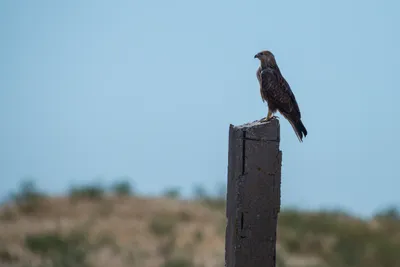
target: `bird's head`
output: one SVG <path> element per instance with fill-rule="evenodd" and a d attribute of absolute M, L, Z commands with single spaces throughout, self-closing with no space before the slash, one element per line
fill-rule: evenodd
<path fill-rule="evenodd" d="M 271 51 L 265 50 L 258 53 L 254 56 L 254 58 L 258 58 L 261 62 L 262 65 L 273 67 L 276 66 L 276 63 L 274 55 L 270 52 Z"/>

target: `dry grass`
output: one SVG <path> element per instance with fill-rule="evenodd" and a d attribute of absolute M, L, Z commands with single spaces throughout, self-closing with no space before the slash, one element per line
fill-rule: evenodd
<path fill-rule="evenodd" d="M 60 239 L 58 235 L 67 237 L 77 229 L 82 229 L 79 233 L 85 233 L 89 243 L 97 243 L 96 239 L 106 235 L 112 241 L 100 249 L 91 251 L 91 261 L 94 266 L 124 266 L 132 266 L 132 261 L 137 262 L 138 266 L 160 266 L 163 261 L 159 246 L 167 242 L 169 237 L 174 239 L 169 266 L 188 261 L 179 255 L 190 255 L 190 261 L 207 266 L 217 266 L 221 261 L 224 250 L 224 240 L 217 227 L 224 222 L 223 212 L 219 214 L 201 205 L 167 198 L 163 199 L 146 199 L 134 197 L 108 197 L 94 200 L 84 199 L 77 201 L 72 201 L 68 198 L 59 198 L 47 199 L 48 205 L 36 215 L 27 214 L 18 210 L 16 206 L 12 207 L 8 206 L 1 209 L 0 214 L 13 214 L 13 216 L 1 221 L 0 226 L 0 244 L 3 248 L 2 258 L 16 258 L 37 264 L 41 262 L 38 256 L 26 247 L 26 238 L 37 236 L 52 236 L 48 239 Z M 215 254 L 210 256 L 210 250 Z"/>
<path fill-rule="evenodd" d="M 195 201 L 185 201 L 177 199 L 176 191 L 161 198 L 142 198 L 131 195 L 125 184 L 114 187 L 115 195 L 107 195 L 105 191 L 98 188 L 75 188 L 70 197 L 49 198 L 30 189 L 27 194 L 17 194 L 18 198 L 6 205 L 0 206 L 0 262 L 7 266 L 76 267 L 106 266 L 175 267 L 211 267 L 224 265 L 225 204 L 222 198 L 203 197 Z M 294 210 L 282 210 L 279 218 L 278 237 L 278 267 L 324 267 L 344 266 L 349 267 L 391 267 L 400 266 L 400 216 L 392 208 L 370 221 L 364 221 L 340 212 L 319 212 L 307 213 Z"/>

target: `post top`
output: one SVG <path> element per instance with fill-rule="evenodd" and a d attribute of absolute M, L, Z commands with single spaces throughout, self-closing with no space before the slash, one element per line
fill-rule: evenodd
<path fill-rule="evenodd" d="M 280 136 L 280 126 L 279 119 L 273 116 L 269 121 L 265 122 L 265 121 L 258 120 L 240 125 L 236 126 L 232 125 L 229 126 L 235 131 L 246 131 L 246 138 L 256 139 L 262 141 L 274 141 L 279 142 Z"/>
<path fill-rule="evenodd" d="M 236 129 L 241 129 L 245 130 L 247 128 L 259 127 L 261 126 L 278 127 L 279 125 L 279 120 L 275 117 L 274 117 L 269 120 L 270 121 L 264 122 L 261 121 L 262 119 L 236 126 L 232 126 Z"/>

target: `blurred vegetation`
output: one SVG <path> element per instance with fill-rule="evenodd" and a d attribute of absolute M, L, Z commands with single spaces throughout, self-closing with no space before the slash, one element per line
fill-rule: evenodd
<path fill-rule="evenodd" d="M 116 195 L 119 196 L 128 196 L 133 195 L 134 192 L 133 191 L 132 185 L 129 181 L 129 178 L 121 178 L 113 184 L 112 187 L 111 191 Z"/>
<path fill-rule="evenodd" d="M 376 219 L 378 219 L 390 221 L 399 221 L 400 219 L 400 211 L 397 207 L 393 206 L 388 207 L 378 212 L 375 216 Z"/>
<path fill-rule="evenodd" d="M 91 184 L 78 186 L 72 186 L 70 189 L 69 195 L 72 201 L 73 200 L 85 199 L 90 200 L 99 200 L 103 198 L 106 192 L 104 188 L 101 184 L 95 183 Z"/>
<path fill-rule="evenodd" d="M 368 267 L 376 266 L 387 267 L 400 266 L 400 244 L 400 220 L 394 216 L 384 216 L 380 215 L 369 221 L 356 218 L 344 213 L 324 211 L 309 213 L 289 209 L 281 211 L 279 218 L 279 224 L 280 240 L 287 251 L 291 253 L 316 256 L 322 259 L 326 262 L 328 266 L 341 266 Z"/>
<path fill-rule="evenodd" d="M 27 214 L 33 214 L 37 212 L 42 209 L 45 204 L 46 200 L 46 194 L 41 191 L 37 188 L 35 182 L 31 179 L 25 179 L 20 183 L 19 190 L 10 194 L 10 198 L 13 203 L 17 206 L 19 212 Z M 8 215 L 3 214 L 4 217 Z M 12 216 L 10 213 L 8 216 Z"/>
<path fill-rule="evenodd" d="M 208 192 L 207 191 L 203 186 L 199 185 L 198 185 L 194 187 L 193 193 L 195 200 L 199 202 L 208 207 L 218 211 L 223 211 L 225 210 L 226 202 L 226 195 L 225 186 L 223 185 L 219 185 L 217 190 L 218 191 L 213 194 Z"/>
<path fill-rule="evenodd" d="M 149 224 L 149 228 L 150 232 L 159 237 L 165 236 L 173 234 L 174 230 L 175 230 L 175 226 L 179 221 L 178 222 L 178 217 L 168 213 L 163 213 L 165 214 L 158 214 L 154 216 L 151 220 Z"/>
<path fill-rule="evenodd" d="M 112 249 L 108 257 L 121 259 L 117 264 L 106 263 L 100 266 L 129 266 L 200 267 L 223 266 L 223 254 L 215 254 L 214 249 L 209 249 L 201 264 L 195 260 L 197 254 L 202 253 L 218 240 L 221 252 L 224 253 L 225 209 L 226 192 L 223 185 L 216 192 L 210 193 L 202 186 L 195 186 L 193 205 L 183 207 L 179 188 L 168 188 L 161 194 L 170 199 L 168 208 L 161 199 L 152 206 L 140 198 L 131 198 L 123 217 L 117 218 L 115 214 L 120 207 L 120 202 L 113 202 L 111 195 L 128 197 L 133 195 L 133 189 L 127 179 L 119 179 L 108 188 L 98 183 L 71 187 L 69 198 L 75 200 L 68 209 L 73 212 L 78 201 L 97 200 L 84 212 L 77 213 L 67 221 L 68 229 L 62 228 L 58 223 L 59 218 L 53 218 L 50 213 L 52 202 L 52 198 L 37 188 L 32 180 L 24 180 L 17 191 L 10 194 L 9 201 L 0 206 L 0 263 L 9 266 L 84 267 L 97 266 L 106 252 L 105 248 Z M 400 211 L 396 206 L 390 206 L 379 211 L 370 219 L 361 219 L 339 210 L 323 210 L 312 212 L 307 212 L 296 209 L 283 208 L 279 214 L 277 267 L 293 267 L 297 266 L 310 267 L 400 267 Z M 141 227 L 128 243 L 119 244 L 119 240 L 129 238 L 123 231 L 115 239 L 104 234 L 104 224 L 116 220 L 109 232 L 117 233 L 124 223 L 128 225 L 136 220 Z M 16 236 L 6 240 L 13 225 L 17 225 L 23 218 L 27 218 Z M 41 221 L 42 230 L 37 229 L 30 231 L 30 222 Z M 210 212 L 202 214 L 194 203 L 200 203 Z M 95 214 L 88 225 L 80 226 L 82 220 Z M 209 263 L 214 256 L 219 258 L 219 265 Z M 9 243 L 19 236 L 23 237 L 20 243 Z M 60 226 L 51 228 L 47 226 L 51 221 Z M 103 225 L 100 232 L 96 230 L 97 225 Z M 16 248 L 21 245 L 26 253 Z"/>
<path fill-rule="evenodd" d="M 33 253 L 39 255 L 44 261 L 48 260 L 52 264 L 49 266 L 81 266 L 83 267 L 91 265 L 87 261 L 87 256 L 91 248 L 84 233 L 72 233 L 66 236 L 62 236 L 60 233 L 54 232 L 48 232 L 39 234 L 27 235 L 25 238 L 25 247 Z"/>
<path fill-rule="evenodd" d="M 178 224 L 188 222 L 190 219 L 190 215 L 184 212 L 174 213 L 168 212 L 170 213 L 162 212 L 164 213 L 157 214 L 152 218 L 149 224 L 149 228 L 150 232 L 158 238 L 158 243 L 157 250 L 161 256 L 163 260 L 162 267 L 195 267 L 192 258 L 195 251 L 193 250 L 183 252 L 183 251 L 178 249 L 176 245 L 177 239 L 179 234 L 178 229 Z M 192 248 L 194 247 L 186 246 L 186 248 Z"/>
<path fill-rule="evenodd" d="M 94 265 L 89 262 L 89 255 L 104 247 L 112 247 L 115 251 L 116 245 L 114 239 L 107 235 L 101 235 L 96 238 L 96 240 L 89 240 L 88 234 L 90 225 L 84 225 L 79 227 L 77 226 L 67 233 L 63 234 L 56 230 L 50 231 L 46 231 L 38 233 L 26 235 L 24 239 L 24 246 L 32 253 L 39 256 L 41 260 L 39 266 L 60 267 L 68 267 L 72 266 L 79 267 L 89 267 Z"/>
<path fill-rule="evenodd" d="M 173 187 L 175 188 L 168 188 L 165 190 L 164 191 L 163 195 L 168 198 L 177 199 L 179 199 L 181 194 L 180 195 L 180 191 L 179 188 Z"/>

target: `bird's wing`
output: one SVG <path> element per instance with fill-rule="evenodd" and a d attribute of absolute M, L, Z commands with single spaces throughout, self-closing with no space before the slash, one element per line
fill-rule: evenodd
<path fill-rule="evenodd" d="M 266 100 L 266 99 L 263 93 L 262 85 L 262 81 L 261 74 L 262 70 L 260 66 L 257 70 L 256 74 L 258 82 L 259 82 L 260 88 L 261 97 L 263 102 L 267 101 Z"/>
<path fill-rule="evenodd" d="M 285 113 L 284 115 L 290 116 L 293 120 L 301 117 L 300 111 L 297 102 L 293 93 L 289 85 L 283 77 L 273 69 L 265 69 L 260 72 L 261 80 L 262 94 L 274 103 L 280 111 L 281 113 Z"/>

